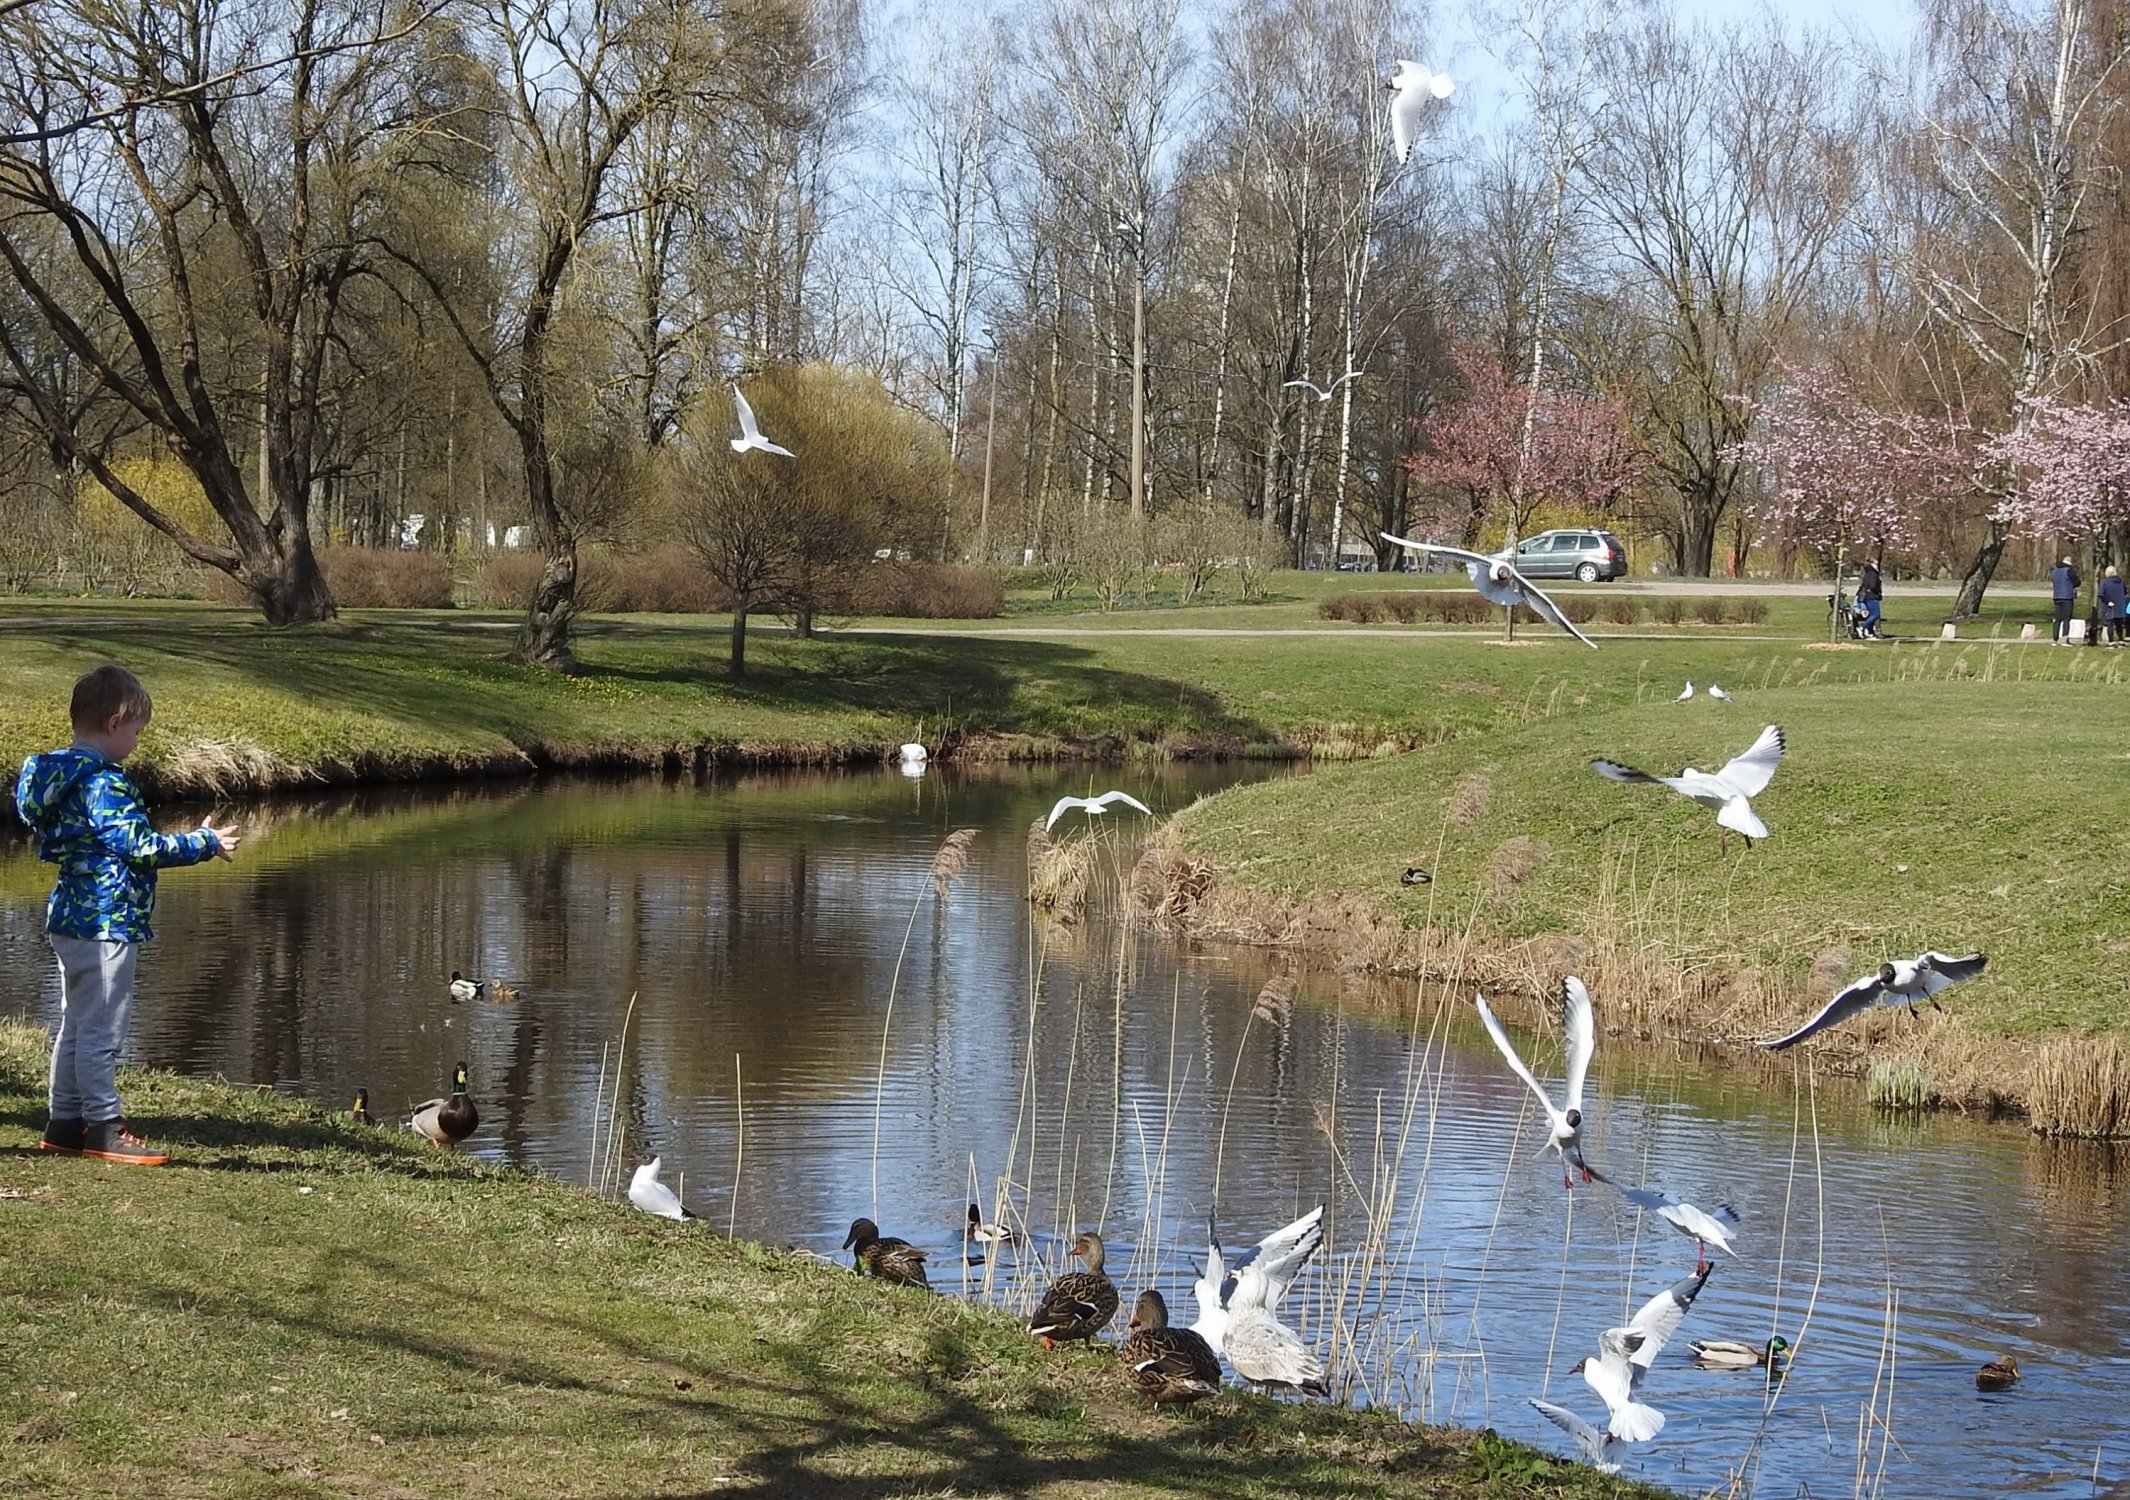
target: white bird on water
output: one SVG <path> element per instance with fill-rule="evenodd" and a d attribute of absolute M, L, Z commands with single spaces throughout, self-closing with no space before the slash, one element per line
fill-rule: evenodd
<path fill-rule="evenodd" d="M 1695 687 L 1693 682 L 1689 680 L 1680 694 L 1676 695 L 1672 702 L 1677 703 L 1683 703 L 1691 700 L 1695 694 Z"/>
<path fill-rule="evenodd" d="M 1676 777 L 1658 777 L 1605 759 L 1594 760 L 1591 765 L 1600 775 L 1621 782 L 1665 785 L 1704 806 L 1715 809 L 1720 827 L 1740 832 L 1747 840 L 1768 838 L 1768 830 L 1751 807 L 1751 800 L 1767 788 L 1787 748 L 1780 727 L 1768 724 L 1753 745 L 1716 772 L 1704 772 L 1689 766 Z"/>
<path fill-rule="evenodd" d="M 453 1001 L 463 1003 L 473 1000 L 481 994 L 486 982 L 466 979 L 458 970 L 452 970 L 448 990 L 450 996 Z"/>
<path fill-rule="evenodd" d="M 1789 1036 L 1759 1044 L 1770 1050 L 1782 1050 L 1872 1008 L 1908 1006 L 1912 1013 L 1919 1002 L 1937 1007 L 1934 995 L 1952 985 L 1981 975 L 1986 965 L 1985 954 L 1978 952 L 1957 958 L 1931 949 L 1912 959 L 1894 960 L 1843 988 L 1812 1018 Z"/>
<path fill-rule="evenodd" d="M 1594 1176 L 1581 1151 L 1582 1105 L 1585 1079 L 1594 1050 L 1594 1020 L 1590 995 L 1580 978 L 1568 976 L 1563 981 L 1564 1029 L 1567 1059 L 1564 1103 L 1558 1108 L 1519 1056 L 1483 995 L 1476 998 L 1477 1008 L 1493 1041 L 1516 1073 L 1536 1095 L 1551 1122 L 1546 1150 L 1558 1151 L 1562 1159 L 1564 1188 L 1573 1188 L 1568 1166 L 1579 1168 L 1588 1183 Z"/>
<path fill-rule="evenodd" d="M 1063 797 L 1054 805 L 1043 826 L 1047 832 L 1065 812 L 1074 807 L 1084 808 L 1091 816 L 1104 814 L 1109 803 L 1121 802 L 1149 816 L 1153 816 L 1153 810 L 1124 791 L 1112 790 L 1095 797 Z"/>
<path fill-rule="evenodd" d="M 898 750 L 898 758 L 904 762 L 925 763 L 929 758 L 927 747 L 920 743 L 910 742 L 901 745 Z"/>
<path fill-rule="evenodd" d="M 1482 554 L 1451 546 L 1416 541 L 1383 533 L 1384 540 L 1418 553 L 1447 556 L 1463 563 L 1477 591 L 1492 603 L 1507 606 L 1522 605 L 1595 650 L 1598 644 L 1583 634 L 1548 596 L 1513 566 L 1508 549 L 1494 554 Z"/>
<path fill-rule="evenodd" d="M 1608 1452 L 1619 1440 L 1609 1432 L 1598 1428 L 1574 1412 L 1540 1399 L 1530 1397 L 1530 1404 L 1574 1439 L 1584 1461 L 1603 1474 L 1618 1474 L 1622 1465 L 1608 1460 Z"/>
<path fill-rule="evenodd" d="M 1216 1233 L 1209 1224 L 1208 1260 L 1194 1287 L 1200 1316 L 1191 1326 L 1217 1354 L 1225 1353 L 1240 1376 L 1261 1384 L 1289 1384 L 1317 1394 L 1329 1394 L 1322 1382 L 1323 1366 L 1292 1331 L 1277 1321 L 1276 1309 L 1286 1290 L 1322 1246 L 1322 1205 L 1264 1237 L 1231 1268 Z"/>
<path fill-rule="evenodd" d="M 1738 1214 L 1727 1205 L 1720 1205 L 1711 1212 L 1673 1195 L 1655 1189 L 1622 1187 L 1621 1191 L 1628 1200 L 1655 1214 L 1697 1243 L 1697 1274 L 1705 1274 L 1708 1268 L 1705 1247 L 1712 1244 L 1735 1258 L 1736 1254 L 1730 1243 L 1731 1232 L 1739 1223 Z"/>
<path fill-rule="evenodd" d="M 659 1180 L 663 1158 L 655 1156 L 639 1166 L 634 1172 L 628 1194 L 630 1202 L 640 1210 L 653 1215 L 675 1220 L 687 1220 L 697 1217 L 684 1207 L 678 1195 Z"/>
<path fill-rule="evenodd" d="M 1283 383 L 1283 388 L 1304 388 L 1315 393 L 1319 401 L 1328 401 L 1337 390 L 1347 382 L 1361 377 L 1365 373 L 1357 369 L 1349 370 L 1332 381 L 1329 386 L 1320 386 L 1305 378 L 1289 380 Z"/>
<path fill-rule="evenodd" d="M 1435 73 L 1423 65 L 1410 60 L 1398 60 L 1397 71 L 1385 86 L 1394 94 L 1388 108 L 1395 153 L 1401 166 L 1407 162 L 1418 134 L 1423 112 L 1429 100 L 1445 100 L 1454 90 L 1454 83 L 1447 75 Z"/>
<path fill-rule="evenodd" d="M 1608 1432 L 1623 1442 L 1645 1442 L 1657 1436 L 1666 1424 L 1664 1414 L 1637 1399 L 1646 1373 L 1658 1353 L 1676 1332 L 1708 1277 L 1705 1270 L 1666 1289 L 1644 1305 L 1627 1325 L 1606 1330 L 1600 1337 L 1600 1354 L 1577 1361 L 1570 1373 L 1580 1373 L 1605 1402 L 1609 1413 Z"/>
<path fill-rule="evenodd" d="M 767 440 L 760 431 L 752 408 L 738 387 L 734 385 L 733 389 L 742 437 L 731 441 L 731 447 L 736 453 L 756 450 L 788 457 L 796 457 L 791 451 Z"/>

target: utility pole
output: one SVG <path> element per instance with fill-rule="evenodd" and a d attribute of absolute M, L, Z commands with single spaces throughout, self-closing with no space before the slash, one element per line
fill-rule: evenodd
<path fill-rule="evenodd" d="M 980 331 L 990 346 L 991 370 L 977 545 L 977 561 L 979 565 L 987 565 L 991 559 L 988 525 L 988 515 L 993 483 L 993 458 L 998 380 L 998 355 L 992 328 L 987 326 Z"/>

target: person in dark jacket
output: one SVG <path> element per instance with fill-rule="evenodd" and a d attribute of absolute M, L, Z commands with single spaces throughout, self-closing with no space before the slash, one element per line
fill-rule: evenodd
<path fill-rule="evenodd" d="M 2054 608 L 2053 639 L 2059 643 L 2067 643 L 2070 631 L 2070 622 L 2082 580 L 2070 557 L 2066 555 L 2051 572 L 2052 599 Z"/>
<path fill-rule="evenodd" d="M 1883 588 L 1880 570 L 1874 562 L 1865 562 L 1863 566 L 1855 596 L 1858 612 L 1858 634 L 1878 640 L 1883 596 Z"/>
<path fill-rule="evenodd" d="M 158 870 L 232 856 L 239 844 L 238 827 L 204 825 L 185 833 L 165 834 L 152 829 L 136 790 L 121 768 L 150 720 L 153 704 L 138 678 L 121 667 L 105 665 L 83 676 L 75 685 L 70 710 L 75 739 L 68 748 L 27 757 L 15 788 L 16 813 L 35 835 L 40 859 L 60 866 L 45 926 L 60 965 L 61 1003 L 49 1077 L 49 1120 L 40 1147 L 46 1151 L 138 1165 L 163 1165 L 168 1157 L 133 1134 L 125 1121 L 114 1075 L 133 993 L 138 946 L 150 938 Z"/>
<path fill-rule="evenodd" d="M 2106 568 L 2097 592 L 2103 626 L 2108 642 L 2121 642 L 2130 631 L 2130 592 L 2115 566 L 2111 565 Z"/>

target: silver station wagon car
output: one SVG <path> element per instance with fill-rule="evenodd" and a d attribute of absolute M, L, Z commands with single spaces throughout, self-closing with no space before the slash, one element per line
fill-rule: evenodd
<path fill-rule="evenodd" d="M 1574 579 L 1587 583 L 1612 580 L 1626 575 L 1629 568 L 1624 546 L 1616 536 L 1607 531 L 1562 529 L 1545 532 L 1521 542 L 1516 549 L 1515 567 L 1531 579 Z"/>

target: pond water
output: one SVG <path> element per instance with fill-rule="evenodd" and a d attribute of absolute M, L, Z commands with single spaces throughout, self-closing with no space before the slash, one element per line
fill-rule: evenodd
<path fill-rule="evenodd" d="M 241 863 L 168 876 L 129 1045 L 136 1060 L 298 1091 L 337 1107 L 360 1085 L 388 1112 L 440 1091 L 465 1059 L 483 1120 L 469 1150 L 581 1182 L 594 1175 L 618 1069 L 617 1158 L 654 1149 L 712 1227 L 832 1255 L 856 1214 L 934 1250 L 934 1284 L 1025 1310 L 1080 1227 L 1100 1227 L 1125 1298 L 1156 1284 L 1185 1319 L 1211 1213 L 1232 1251 L 1319 1201 L 1329 1202 L 1327 1249 L 1285 1304 L 1358 1400 L 1573 1449 L 1524 1402 L 1539 1394 L 1596 1418 L 1603 1407 L 1568 1366 L 1645 1299 L 1693 1268 L 1693 1244 L 1599 1186 L 1564 1192 L 1522 1089 L 1477 1028 L 1468 997 L 1296 972 L 1262 951 L 1183 947 L 1099 915 L 1062 928 L 1027 908 L 1028 829 L 1059 795 L 1123 786 L 1166 813 L 1260 768 L 940 768 L 918 779 L 867 772 L 368 791 L 239 810 L 255 835 Z M 2123 1408 L 2130 1385 L 2130 1172 L 2116 1154 L 1959 1119 L 1891 1122 L 1796 1070 L 1712 1071 L 1687 1051 L 1636 1051 L 1605 1039 L 1595 1065 L 1592 1158 L 1620 1175 L 1736 1206 L 1744 1225 L 1645 1391 L 1670 1421 L 1658 1440 L 1626 1451 L 1628 1473 L 1690 1492 L 1739 1481 L 1745 1495 L 2092 1495 L 2130 1472 Z M 0 850 L 0 1011 L 50 1019 L 57 990 L 40 932 L 45 874 L 17 841 Z M 1787 1382 L 1694 1369 L 1686 1338 L 1762 1341 L 1776 1331 L 1800 1351 Z M 972 1267 L 958 1231 L 971 1198 L 1025 1226 L 1029 1244 Z M 1098 888 L 1121 880 L 1143 819 L 1102 818 Z M 1511 1030 L 1543 1077 L 1558 1066 L 1558 1039 L 1514 1007 Z M 521 986 L 517 1001 L 450 1003 L 452 969 Z M 947 833 L 975 828 L 962 875 L 939 898 L 930 871 Z M 2018 1354 L 2025 1379 L 2005 1394 L 1978 1395 L 1973 1370 L 2002 1351 Z"/>

